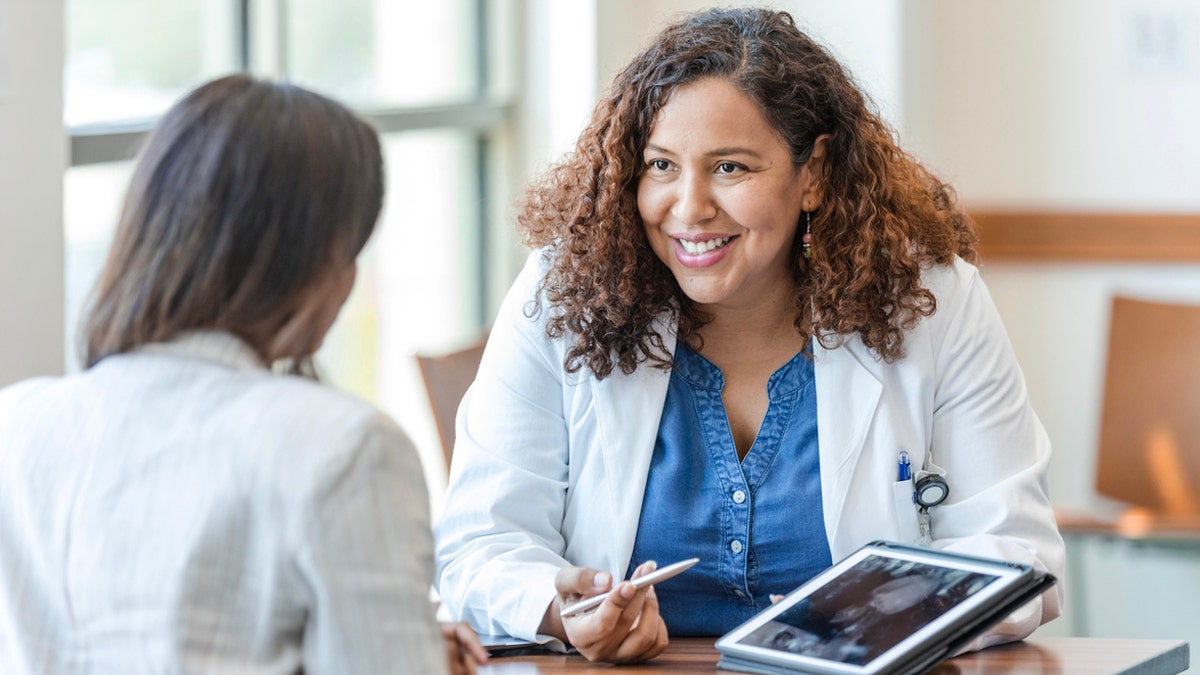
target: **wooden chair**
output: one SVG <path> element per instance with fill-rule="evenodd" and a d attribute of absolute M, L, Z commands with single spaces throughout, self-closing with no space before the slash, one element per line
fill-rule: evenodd
<path fill-rule="evenodd" d="M 416 358 L 430 403 L 433 416 L 442 446 L 447 468 L 450 464 L 455 440 L 455 418 L 461 399 L 474 379 L 481 359 L 486 341 L 486 335 L 466 348 L 441 354 L 417 354 Z"/>
<path fill-rule="evenodd" d="M 1127 530 L 1131 522 L 1154 529 L 1192 529 L 1200 527 L 1200 306 L 1175 305 L 1116 297 L 1113 301 L 1095 486 L 1098 493 L 1133 506 L 1125 517 Z"/>

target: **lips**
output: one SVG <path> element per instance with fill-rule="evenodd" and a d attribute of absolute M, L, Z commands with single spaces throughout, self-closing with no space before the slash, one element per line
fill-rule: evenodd
<path fill-rule="evenodd" d="M 689 268 L 700 268 L 709 267 L 721 261 L 729 250 L 729 245 L 737 236 L 718 236 L 695 240 L 679 238 L 673 238 L 675 256 L 681 264 Z"/>

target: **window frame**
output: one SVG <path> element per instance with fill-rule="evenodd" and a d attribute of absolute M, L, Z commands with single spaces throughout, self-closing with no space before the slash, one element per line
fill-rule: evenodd
<path fill-rule="evenodd" d="M 498 165 L 496 139 L 512 130 L 516 107 L 512 93 L 499 94 L 500 87 L 493 86 L 498 74 L 492 71 L 492 26 L 504 20 L 492 14 L 501 3 L 490 3 L 486 0 L 473 0 L 477 30 L 474 55 L 478 84 L 471 97 L 463 101 L 436 105 L 371 108 L 354 107 L 383 134 L 423 130 L 454 129 L 469 135 L 475 143 L 475 181 L 479 202 L 478 215 L 471 232 L 466 233 L 477 240 L 475 259 L 462 262 L 476 266 L 478 283 L 467 303 L 474 308 L 474 321 L 481 332 L 491 320 L 489 303 L 493 253 L 489 235 L 496 185 L 489 178 L 489 171 Z M 228 0 L 234 3 L 236 59 L 238 72 L 287 81 L 288 71 L 285 55 L 287 0 Z M 68 168 L 92 164 L 132 160 L 159 117 L 151 117 L 102 123 L 68 126 L 69 152 Z M 512 11 L 513 7 L 505 5 L 500 11 Z"/>

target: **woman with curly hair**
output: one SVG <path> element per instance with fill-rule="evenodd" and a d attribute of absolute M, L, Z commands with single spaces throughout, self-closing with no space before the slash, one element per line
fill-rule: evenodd
<path fill-rule="evenodd" d="M 1065 557 L 1044 484 L 1050 450 L 1002 326 L 976 268 L 976 234 L 950 189 L 903 150 L 840 64 L 781 12 L 738 9 L 701 12 L 667 28 L 617 76 L 569 158 L 528 191 L 518 224 L 535 250 L 500 311 L 475 382 L 463 402 L 445 511 L 437 527 L 439 591 L 453 614 L 485 633 L 508 633 L 559 647 L 571 645 L 590 659 L 621 662 L 649 659 L 665 648 L 669 635 L 721 635 L 853 550 L 878 538 L 1025 562 L 1061 575 Z M 1052 590 L 1004 622 L 976 646 L 1020 638 L 1059 613 L 1060 596 Z M 618 580 L 691 556 L 701 562 L 658 588 L 638 590 Z M 949 485 L 948 499 L 929 510 L 914 503 L 914 480 Z M 565 604 L 614 588 L 594 612 L 562 618 Z"/>

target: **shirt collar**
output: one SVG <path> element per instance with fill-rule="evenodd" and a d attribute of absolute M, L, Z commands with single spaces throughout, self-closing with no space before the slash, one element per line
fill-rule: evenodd
<path fill-rule="evenodd" d="M 724 389 L 724 376 L 719 368 L 684 342 L 680 341 L 677 345 L 672 368 L 695 387 L 720 392 Z M 808 346 L 794 356 L 770 376 L 767 387 L 769 399 L 774 399 L 788 395 L 812 382 L 815 376 L 814 364 L 811 358 L 811 340 Z"/>
<path fill-rule="evenodd" d="M 256 351 L 244 340 L 231 333 L 223 331 L 202 330 L 184 332 L 169 341 L 145 344 L 133 351 L 148 353 L 183 356 L 211 361 L 239 370 L 256 370 L 267 369 L 266 365 Z"/>

